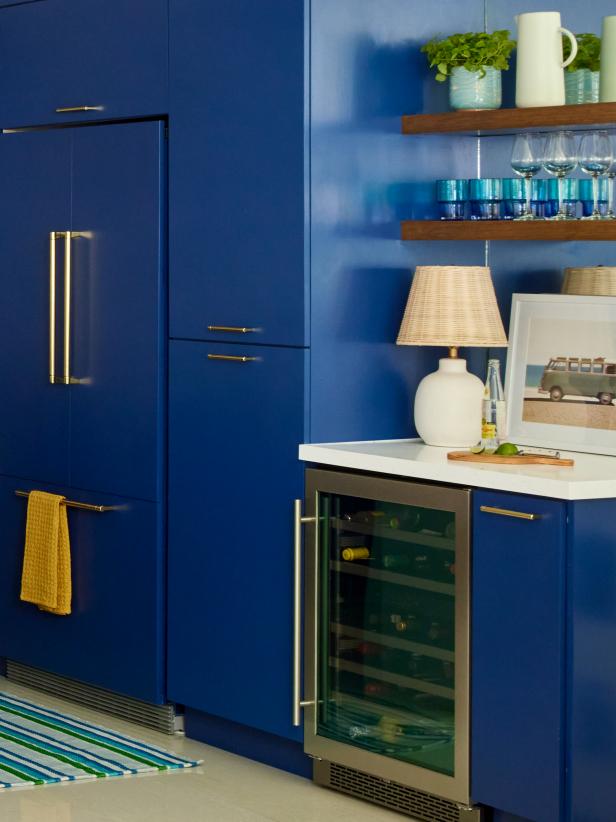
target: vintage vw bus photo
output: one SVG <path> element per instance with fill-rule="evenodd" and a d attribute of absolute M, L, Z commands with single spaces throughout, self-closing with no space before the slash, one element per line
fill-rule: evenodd
<path fill-rule="evenodd" d="M 566 397 L 577 397 L 594 398 L 604 405 L 610 405 L 616 396 L 616 363 L 606 361 L 605 357 L 589 358 L 565 357 L 554 357 L 548 362 L 543 371 L 538 391 L 542 394 L 547 394 L 552 401 L 559 401 Z"/>

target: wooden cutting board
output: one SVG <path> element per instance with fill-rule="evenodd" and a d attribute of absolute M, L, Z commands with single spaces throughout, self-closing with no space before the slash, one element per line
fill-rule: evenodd
<path fill-rule="evenodd" d="M 464 461 L 480 463 L 490 463 L 504 465 L 553 465 L 563 467 L 571 467 L 575 464 L 573 459 L 565 458 L 559 458 L 542 455 L 525 454 L 509 456 L 503 456 L 492 454 L 476 454 L 466 451 L 449 452 L 447 456 L 449 460 L 458 461 Z"/>

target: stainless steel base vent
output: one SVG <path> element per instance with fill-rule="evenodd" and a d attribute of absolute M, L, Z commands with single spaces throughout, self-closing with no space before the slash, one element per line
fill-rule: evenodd
<path fill-rule="evenodd" d="M 183 729 L 183 718 L 176 715 L 174 705 L 155 705 L 132 698 L 120 695 L 108 690 L 85 684 L 78 681 L 60 676 L 7 659 L 6 664 L 6 675 L 9 680 L 77 703 L 84 706 L 111 714 L 122 719 L 142 725 L 167 734 L 173 734 Z"/>
<path fill-rule="evenodd" d="M 404 814 L 408 815 L 418 822 L 481 822 L 482 816 L 480 807 L 466 807 L 453 802 L 404 785 L 361 772 L 351 768 L 322 760 L 314 760 L 314 779 L 316 783 L 371 802 Z"/>

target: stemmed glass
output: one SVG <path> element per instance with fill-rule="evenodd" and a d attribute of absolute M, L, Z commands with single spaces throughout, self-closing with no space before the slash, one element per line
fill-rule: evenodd
<path fill-rule="evenodd" d="M 598 207 L 599 187 L 599 176 L 609 171 L 614 159 L 608 132 L 604 131 L 596 131 L 584 134 L 580 144 L 579 162 L 581 170 L 592 176 L 593 184 L 593 211 L 591 216 L 584 218 L 594 220 L 603 219 Z"/>
<path fill-rule="evenodd" d="M 525 179 L 525 186 L 526 202 L 523 215 L 515 219 L 519 220 L 531 220 L 536 219 L 531 210 L 531 182 L 534 175 L 541 170 L 542 165 L 544 136 L 533 132 L 516 135 L 513 146 L 511 158 L 511 166 L 514 172 Z"/>
<path fill-rule="evenodd" d="M 549 134 L 545 148 L 543 167 L 549 173 L 557 177 L 558 181 L 558 213 L 548 219 L 555 220 L 575 219 L 567 215 L 563 208 L 563 179 L 576 168 L 578 161 L 575 138 L 572 131 L 557 131 Z"/>
<path fill-rule="evenodd" d="M 614 212 L 614 180 L 616 177 L 616 157 L 606 173 L 608 180 L 608 205 L 607 212 L 604 219 L 616 219 L 616 215 Z"/>

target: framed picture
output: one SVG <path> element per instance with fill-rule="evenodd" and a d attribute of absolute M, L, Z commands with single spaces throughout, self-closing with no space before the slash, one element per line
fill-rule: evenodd
<path fill-rule="evenodd" d="M 507 361 L 506 394 L 508 405 L 508 439 L 518 444 L 616 456 L 616 297 L 600 297 L 547 294 L 514 294 L 513 298 Z"/>

